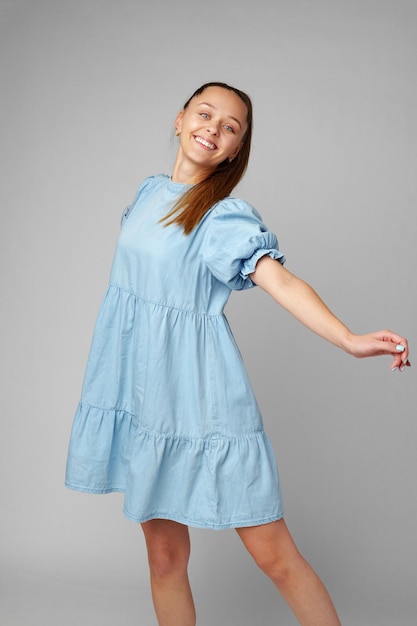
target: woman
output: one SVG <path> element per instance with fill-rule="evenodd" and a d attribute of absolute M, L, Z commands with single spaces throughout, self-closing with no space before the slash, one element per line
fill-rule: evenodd
<path fill-rule="evenodd" d="M 190 549 L 188 527 L 235 528 L 248 551 L 284 596 L 302 625 L 332 626 L 340 623 L 326 588 L 298 551 L 285 524 L 277 470 L 270 442 L 265 434 L 259 410 L 223 311 L 230 292 L 258 285 L 310 329 L 355 357 L 393 355 L 392 370 L 409 366 L 407 340 L 389 330 L 357 336 L 331 313 L 310 286 L 283 268 L 284 258 L 276 239 L 250 205 L 229 195 L 244 174 L 249 158 L 253 111 L 247 94 L 222 83 L 209 83 L 196 90 L 174 121 L 179 147 L 171 178 L 162 175 L 146 179 L 124 216 L 109 285 L 97 322 L 80 403 L 74 422 L 69 452 L 66 485 L 74 489 L 98 493 L 125 491 L 125 516 L 142 524 L 148 551 L 154 605 L 160 626 L 194 626 L 195 611 L 187 574 Z"/>

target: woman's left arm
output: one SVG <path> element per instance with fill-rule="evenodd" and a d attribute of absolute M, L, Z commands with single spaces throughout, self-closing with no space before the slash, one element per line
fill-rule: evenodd
<path fill-rule="evenodd" d="M 391 365 L 391 370 L 397 368 L 401 371 L 410 364 L 408 360 L 408 344 L 406 339 L 389 330 L 385 330 L 362 335 L 354 334 L 335 316 L 312 288 L 307 283 L 291 273 L 277 261 L 268 256 L 264 256 L 258 262 L 255 270 L 250 276 L 251 280 L 269 294 L 278 303 L 310 330 L 352 355 L 359 358 L 383 355 L 392 355 L 394 359 Z"/>

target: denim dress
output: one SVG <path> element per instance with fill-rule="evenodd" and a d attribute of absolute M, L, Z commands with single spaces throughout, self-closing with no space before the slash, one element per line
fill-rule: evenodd
<path fill-rule="evenodd" d="M 99 311 L 87 365 L 80 402 L 73 423 L 67 462 L 66 485 L 75 490 L 93 493 L 124 492 L 124 513 L 131 520 L 142 522 L 155 518 L 168 519 L 191 526 L 217 529 L 257 525 L 277 520 L 283 516 L 282 500 L 276 463 L 270 441 L 264 431 L 262 418 L 239 351 L 224 313 L 224 308 L 232 290 L 243 290 L 254 285 L 248 275 L 254 271 L 258 259 L 266 255 L 285 263 L 275 235 L 268 230 L 255 209 L 243 200 L 228 197 L 214 205 L 189 236 L 176 224 L 166 225 L 160 221 L 189 186 L 173 182 L 166 174 L 146 178 L 124 214 L 108 287 Z"/>

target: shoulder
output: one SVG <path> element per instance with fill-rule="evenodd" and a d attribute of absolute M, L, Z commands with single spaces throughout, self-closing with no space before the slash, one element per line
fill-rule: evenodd
<path fill-rule="evenodd" d="M 135 196 L 131 205 L 133 207 L 139 199 L 141 199 L 167 185 L 169 178 L 166 174 L 158 174 L 147 177 L 141 184 L 137 190 Z"/>
<path fill-rule="evenodd" d="M 156 175 L 152 175 L 147 177 L 141 184 L 137 192 L 137 196 L 138 196 L 145 191 L 155 190 L 166 185 L 169 180 L 168 175 L 164 174 L 158 174 Z"/>
<path fill-rule="evenodd" d="M 208 222 L 216 225 L 225 224 L 258 223 L 256 224 L 262 223 L 262 219 L 260 213 L 248 202 L 240 198 L 228 196 L 215 204 L 207 215 Z"/>
<path fill-rule="evenodd" d="M 166 174 L 158 174 L 156 175 L 148 176 L 140 185 L 136 192 L 131 204 L 127 206 L 122 215 L 122 224 L 128 217 L 135 207 L 150 196 L 166 185 L 169 178 Z"/>
<path fill-rule="evenodd" d="M 216 214 L 220 214 L 223 213 L 228 214 L 233 213 L 245 215 L 246 214 L 251 215 L 255 215 L 256 217 L 260 217 L 259 213 L 250 203 L 243 199 L 232 196 L 227 196 L 227 197 L 216 203 L 213 208 L 213 212 Z"/>

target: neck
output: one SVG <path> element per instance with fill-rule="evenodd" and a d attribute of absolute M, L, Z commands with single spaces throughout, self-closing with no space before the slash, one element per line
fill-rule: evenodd
<path fill-rule="evenodd" d="M 196 184 L 207 178 L 212 173 L 212 169 L 203 168 L 197 164 L 185 159 L 184 158 L 180 150 L 179 149 L 172 172 L 171 179 L 173 182 L 185 184 Z"/>

